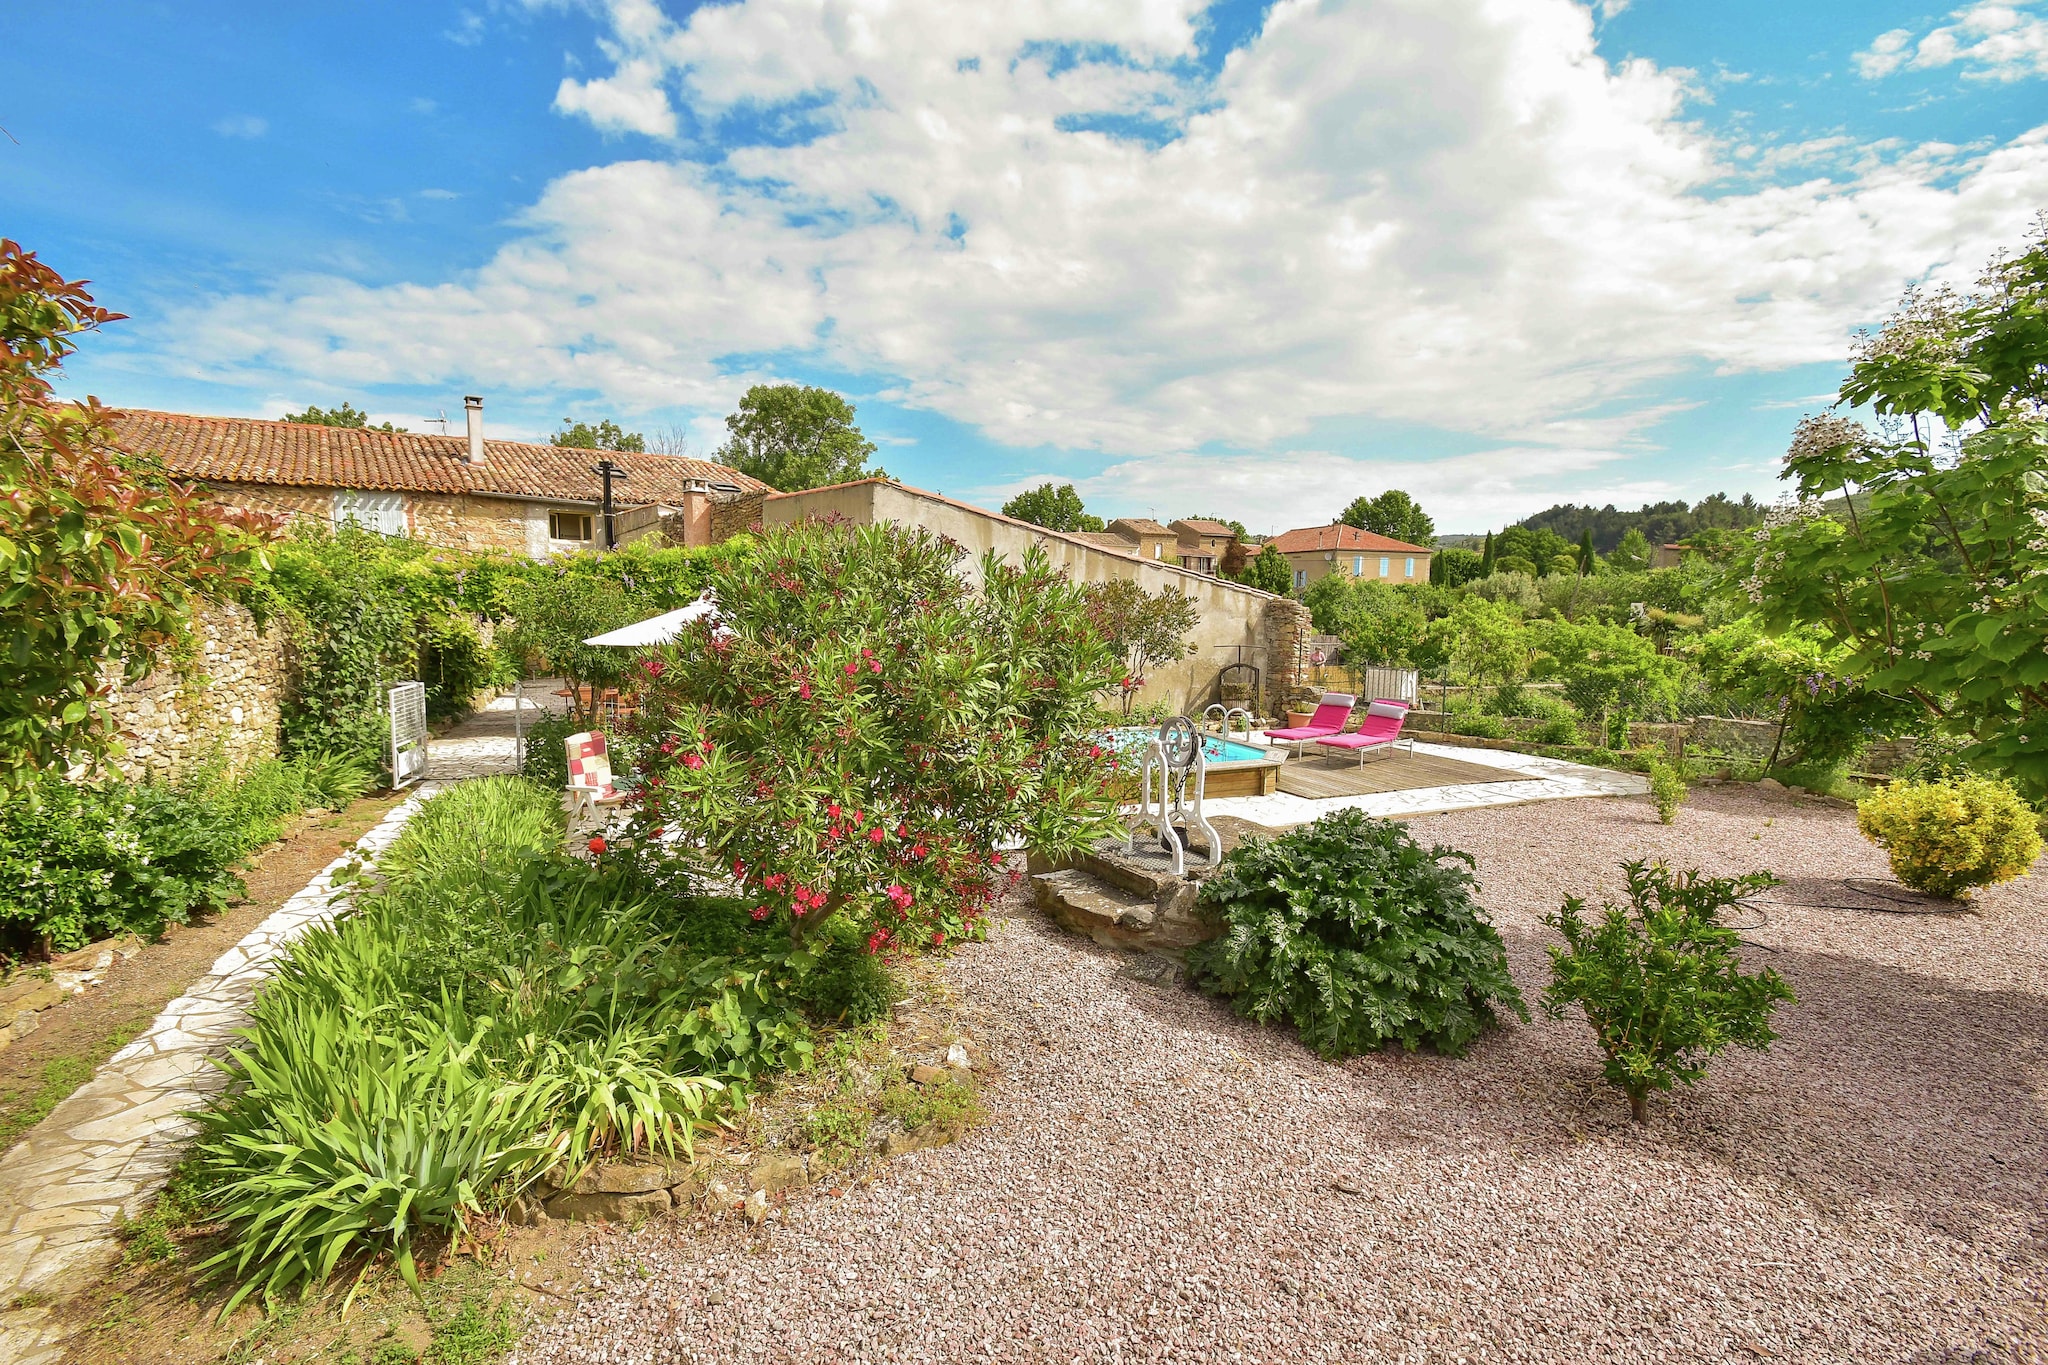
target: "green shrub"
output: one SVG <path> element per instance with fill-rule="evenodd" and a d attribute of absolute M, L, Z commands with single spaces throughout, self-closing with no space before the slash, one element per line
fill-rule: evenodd
<path fill-rule="evenodd" d="M 1967 897 L 1974 888 L 2006 881 L 2025 874 L 2042 851 L 2038 817 L 2007 782 L 1975 775 L 1930 782 L 1897 782 L 1863 800 L 1858 807 L 1858 829 L 1887 852 L 1893 872 L 1907 887 L 1943 897 Z"/>
<path fill-rule="evenodd" d="M 1661 823 L 1668 825 L 1674 822 L 1677 813 L 1688 793 L 1688 786 L 1679 768 L 1661 757 L 1653 755 L 1648 762 L 1652 797 L 1657 809 Z"/>
<path fill-rule="evenodd" d="M 426 684 L 429 718 L 440 719 L 468 714 L 478 692 L 507 685 L 517 681 L 518 672 L 509 656 L 485 643 L 475 618 L 459 612 L 429 616 L 418 628 L 419 656 L 419 680 Z"/>
<path fill-rule="evenodd" d="M 1649 1092 L 1701 1080 L 1708 1059 L 1731 1045 L 1762 1051 L 1778 1036 L 1768 1026 L 1774 1007 L 1795 997 L 1772 969 L 1745 976 L 1735 953 L 1736 933 L 1717 922 L 1720 911 L 1777 882 L 1766 872 L 1735 878 L 1709 878 L 1695 871 L 1673 874 L 1664 864 L 1625 863 L 1630 905 L 1606 904 L 1597 920 L 1588 921 L 1584 900 L 1572 896 L 1545 922 L 1565 936 L 1566 947 L 1550 947 L 1553 977 L 1541 1000 L 1546 1014 L 1560 1019 L 1573 1004 L 1581 1009 L 1604 1055 L 1603 1078 L 1628 1096 L 1633 1121 L 1646 1123 Z"/>
<path fill-rule="evenodd" d="M 1204 989 L 1230 998 L 1236 1011 L 1259 1022 L 1291 1021 L 1309 1046 L 1330 1059 L 1398 1043 L 1456 1054 L 1496 1019 L 1497 1006 L 1528 1017 L 1509 972 L 1501 940 L 1474 901 L 1471 856 L 1442 846 L 1423 849 L 1399 825 L 1352 810 L 1333 814 L 1273 840 L 1248 839 L 1203 886 L 1202 901 L 1224 919 L 1223 934 L 1187 954 L 1193 980 Z"/>
<path fill-rule="evenodd" d="M 27 790 L 10 794 L 0 805 L 0 919 L 15 951 L 46 942 L 56 952 L 126 931 L 153 938 L 167 925 L 224 908 L 242 886 L 232 869 L 248 849 L 251 826 L 260 834 L 263 826 L 253 815 L 237 813 L 216 792 L 118 782 L 76 786 L 53 774 L 44 774 Z"/>
<path fill-rule="evenodd" d="M 1449 733 L 1488 739 L 1501 739 L 1507 736 L 1507 726 L 1500 717 L 1488 714 L 1474 714 L 1455 717 L 1448 723 Z"/>
<path fill-rule="evenodd" d="M 804 976 L 799 986 L 800 997 L 821 1022 L 855 1027 L 885 1017 L 899 995 L 898 986 L 884 959 L 868 951 L 857 932 L 836 931 L 819 959 Z"/>
<path fill-rule="evenodd" d="M 1567 746 L 1580 744 L 1582 737 L 1578 722 L 1567 715 L 1544 720 L 1527 736 L 1536 743 Z"/>
<path fill-rule="evenodd" d="M 295 760 L 307 795 L 328 809 L 340 810 L 375 788 L 378 775 L 378 765 L 359 753 L 321 753 L 302 754 Z"/>

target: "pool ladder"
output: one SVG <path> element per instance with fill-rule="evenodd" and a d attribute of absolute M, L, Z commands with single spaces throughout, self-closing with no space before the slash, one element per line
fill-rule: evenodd
<path fill-rule="evenodd" d="M 1249 711 L 1240 707 L 1227 707 L 1220 702 L 1208 706 L 1203 712 L 1202 727 L 1205 732 L 1211 729 L 1211 718 L 1214 713 L 1222 713 L 1222 721 L 1219 733 L 1227 742 L 1232 732 L 1232 718 L 1243 717 L 1245 739 L 1250 742 L 1253 732 L 1253 717 Z"/>

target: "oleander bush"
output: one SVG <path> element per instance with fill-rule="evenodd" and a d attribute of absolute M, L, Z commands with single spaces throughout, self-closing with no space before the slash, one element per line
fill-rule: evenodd
<path fill-rule="evenodd" d="M 1199 987 L 1230 999 L 1237 1012 L 1260 1022 L 1291 1022 L 1306 1044 L 1330 1059 L 1398 1044 L 1410 1050 L 1426 1045 L 1455 1056 L 1506 1010 L 1526 1020 L 1527 1011 L 1509 972 L 1501 939 L 1475 901 L 1471 855 L 1443 846 L 1423 848 L 1399 825 L 1354 810 L 1338 812 L 1272 840 L 1247 839 L 1203 886 L 1202 903 L 1223 920 L 1222 936 L 1189 950 L 1188 966 Z"/>
<path fill-rule="evenodd" d="M 1561 1019 L 1573 1005 L 1582 1011 L 1604 1056 L 1603 1077 L 1628 1097 L 1634 1122 L 1647 1122 L 1649 1094 L 1703 1079 L 1708 1059 L 1732 1045 L 1762 1051 L 1777 1037 L 1768 1024 L 1777 1005 L 1794 1001 L 1793 992 L 1771 968 L 1744 975 L 1736 953 L 1737 933 L 1718 921 L 1722 911 L 1777 882 L 1768 872 L 1716 879 L 1694 871 L 1674 873 L 1662 863 L 1625 862 L 1629 903 L 1624 906 L 1608 903 L 1590 919 L 1584 899 L 1570 896 L 1545 922 L 1564 936 L 1567 945 L 1549 947 L 1553 976 L 1540 1001 L 1547 1015 Z"/>
<path fill-rule="evenodd" d="M 2042 852 L 2038 817 L 2009 783 L 1976 774 L 1924 782 L 1897 782 L 1865 798 L 1858 806 L 1858 826 L 1864 835 L 1885 849 L 1895 875 L 1908 887 L 1941 897 L 1966 898 L 1974 889 L 2023 876 Z"/>

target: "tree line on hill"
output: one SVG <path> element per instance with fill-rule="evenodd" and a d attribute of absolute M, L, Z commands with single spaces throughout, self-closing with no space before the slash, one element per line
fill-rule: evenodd
<path fill-rule="evenodd" d="M 1594 551 L 1605 556 L 1614 552 L 1632 529 L 1653 546 L 1683 541 L 1706 530 L 1739 530 L 1755 526 L 1762 521 L 1765 508 L 1749 493 L 1737 500 L 1718 492 L 1689 505 L 1682 499 L 1646 504 L 1636 511 L 1621 511 L 1611 503 L 1601 508 L 1561 503 L 1514 524 L 1532 531 L 1549 531 L 1567 542 L 1577 543 L 1590 531 Z"/>

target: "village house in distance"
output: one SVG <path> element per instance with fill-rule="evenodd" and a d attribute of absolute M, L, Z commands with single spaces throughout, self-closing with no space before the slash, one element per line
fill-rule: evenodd
<path fill-rule="evenodd" d="M 658 528 L 670 544 L 698 546 L 723 538 L 712 519 L 716 506 L 767 490 L 764 484 L 722 464 L 679 456 L 582 449 L 485 438 L 481 398 L 468 398 L 466 435 L 401 433 L 266 420 L 121 409 L 113 416 L 117 440 L 125 450 L 158 458 L 172 477 L 201 483 L 222 503 L 338 525 L 350 520 L 383 534 L 404 535 L 447 548 L 494 551 L 534 557 L 604 546 L 601 483 L 592 466 L 603 459 L 626 471 L 623 483 L 615 481 L 613 535 L 622 544 Z"/>
<path fill-rule="evenodd" d="M 1289 530 L 1270 541 L 1288 561 L 1293 572 L 1292 585 L 1297 592 L 1331 574 L 1395 583 L 1428 582 L 1432 550 L 1339 523 L 1322 526 Z"/>

